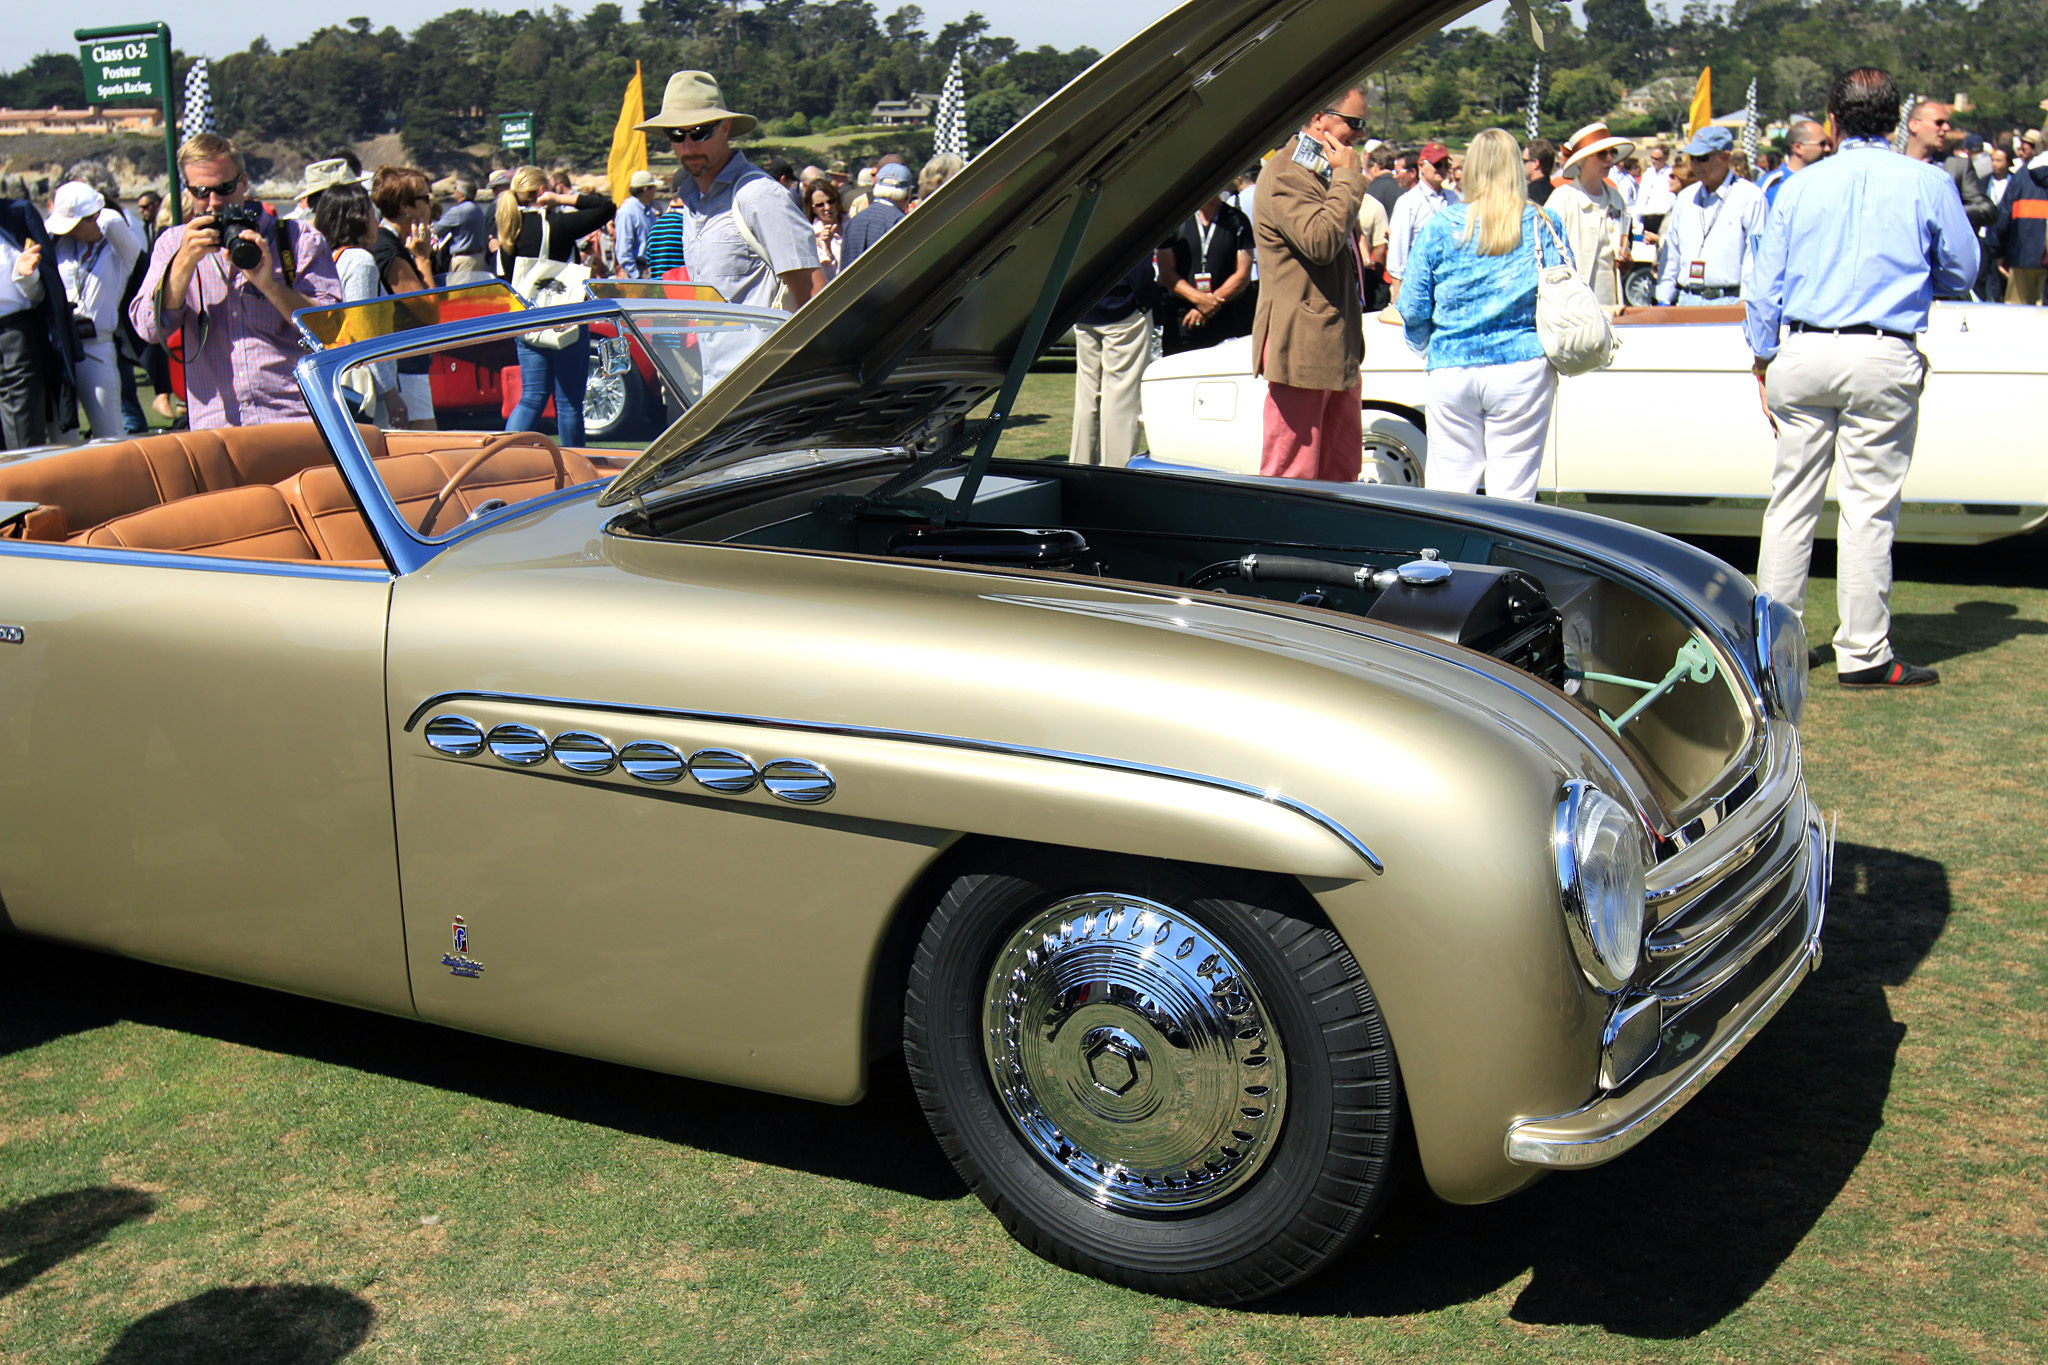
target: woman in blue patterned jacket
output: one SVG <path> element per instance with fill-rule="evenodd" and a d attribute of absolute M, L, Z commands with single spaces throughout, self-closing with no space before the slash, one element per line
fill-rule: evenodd
<path fill-rule="evenodd" d="M 1558 219 L 1527 199 L 1520 148 L 1511 135 L 1498 128 L 1481 131 L 1466 153 L 1461 203 L 1439 212 L 1421 229 L 1411 250 L 1398 301 L 1410 347 L 1424 354 L 1429 383 L 1426 486 L 1471 494 L 1484 485 L 1488 495 L 1533 501 L 1558 378 L 1544 354 L 1535 328 L 1538 247 L 1550 263 L 1570 259 Z"/>

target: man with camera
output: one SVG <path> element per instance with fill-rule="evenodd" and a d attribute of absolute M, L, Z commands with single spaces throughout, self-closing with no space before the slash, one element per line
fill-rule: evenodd
<path fill-rule="evenodd" d="M 154 244 L 150 266 L 129 311 L 134 330 L 146 342 L 161 342 L 183 356 L 190 423 L 193 428 L 236 426 L 307 419 L 308 414 L 291 373 L 301 349 L 289 319 L 296 309 L 340 302 L 339 281 L 324 238 L 309 226 L 281 222 L 259 203 L 251 202 L 241 157 L 232 141 L 207 132 L 189 139 L 178 151 L 179 174 L 196 210 L 190 223 L 163 231 Z"/>

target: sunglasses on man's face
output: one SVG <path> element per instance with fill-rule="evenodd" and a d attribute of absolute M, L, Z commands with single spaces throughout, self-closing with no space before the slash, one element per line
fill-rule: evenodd
<path fill-rule="evenodd" d="M 1363 132 L 1367 120 L 1362 116 L 1352 116 L 1340 113 L 1332 109 L 1323 109 L 1322 114 L 1343 122 L 1352 132 Z"/>
<path fill-rule="evenodd" d="M 211 186 L 200 186 L 187 183 L 187 191 L 197 200 L 203 201 L 209 198 L 225 198 L 231 196 L 239 186 L 242 178 L 239 174 L 226 182 Z"/>
<path fill-rule="evenodd" d="M 667 131 L 670 142 L 700 142 L 707 141 L 715 135 L 723 121 L 715 121 L 710 123 L 684 128 L 672 128 Z"/>

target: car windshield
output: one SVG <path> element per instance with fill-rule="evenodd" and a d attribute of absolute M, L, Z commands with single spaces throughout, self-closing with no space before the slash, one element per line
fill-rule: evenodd
<path fill-rule="evenodd" d="M 605 288 L 636 297 L 599 317 L 545 326 L 546 311 L 533 311 L 499 281 L 426 293 L 302 311 L 297 318 L 302 332 L 321 350 L 417 332 L 420 344 L 333 370 L 335 401 L 356 420 L 368 454 L 394 505 L 416 531 L 434 540 L 455 532 L 464 522 L 570 487 L 612 477 L 782 323 L 768 311 L 729 309 L 716 301 L 716 290 L 683 282 L 620 282 Z M 449 325 L 502 315 L 503 325 L 451 338 Z"/>

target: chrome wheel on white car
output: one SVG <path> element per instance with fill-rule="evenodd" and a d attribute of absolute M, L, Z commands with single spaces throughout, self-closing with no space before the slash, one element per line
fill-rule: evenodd
<path fill-rule="evenodd" d="M 1363 415 L 1363 458 L 1359 478 L 1361 482 L 1419 488 L 1423 486 L 1426 460 L 1426 435 L 1416 423 L 1397 413 L 1367 408 Z"/>

